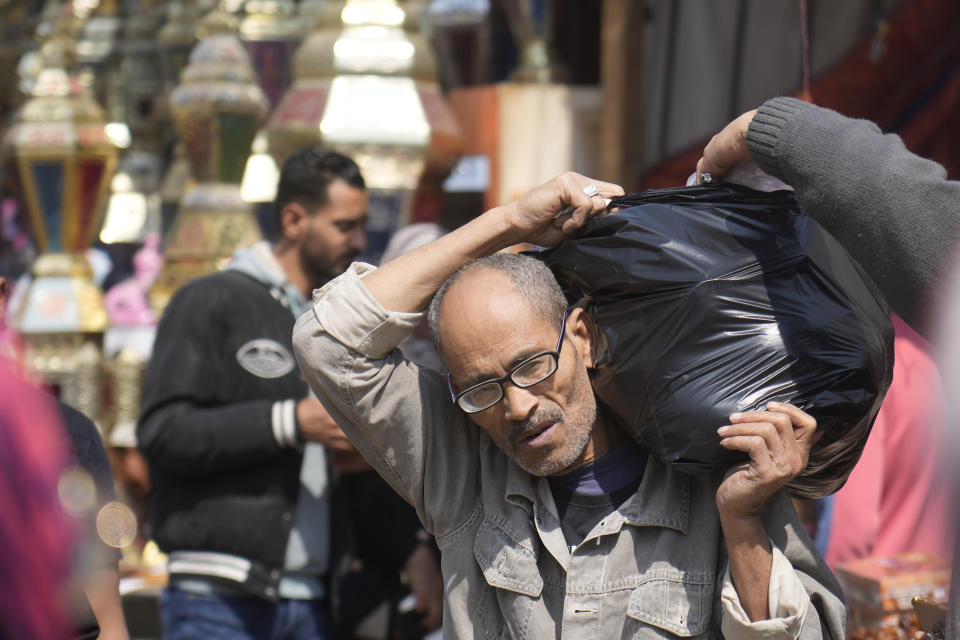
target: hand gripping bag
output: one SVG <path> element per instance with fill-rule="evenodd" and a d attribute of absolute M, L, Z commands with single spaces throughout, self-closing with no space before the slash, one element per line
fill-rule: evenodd
<path fill-rule="evenodd" d="M 733 412 L 763 408 L 768 401 L 789 401 L 814 416 L 823 435 L 813 448 L 807 468 L 789 485 L 794 496 L 818 498 L 839 490 L 859 458 L 891 378 L 893 365 L 893 329 L 887 308 L 877 288 L 837 241 L 801 210 L 791 192 L 758 192 L 731 184 L 651 191 L 615 198 L 610 207 L 620 211 L 590 221 L 580 235 L 539 254 L 555 274 L 571 303 L 585 303 L 598 328 L 598 357 L 593 379 L 596 396 L 623 420 L 635 439 L 664 461 L 690 472 L 711 472 L 747 460 L 746 454 L 722 449 L 717 431 Z"/>

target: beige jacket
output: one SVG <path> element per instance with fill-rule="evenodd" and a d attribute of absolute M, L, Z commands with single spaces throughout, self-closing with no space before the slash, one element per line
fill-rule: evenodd
<path fill-rule="evenodd" d="M 451 402 L 444 377 L 404 360 L 396 346 L 420 320 L 421 314 L 388 312 L 371 295 L 358 277 L 373 267 L 358 264 L 314 294 L 314 309 L 298 319 L 293 342 L 304 374 L 317 396 L 368 460 L 399 494 L 415 506 L 424 525 L 438 539 L 445 587 L 444 633 L 449 638 L 721 638 L 844 638 L 845 610 L 840 588 L 799 523 L 788 496 L 780 493 L 768 506 L 764 520 L 775 550 L 769 596 L 772 619 L 751 624 L 741 607 L 729 576 L 715 501 L 717 477 L 681 475 L 651 457 L 636 494 L 594 528 L 581 544 L 571 549 L 564 540 L 547 481 L 529 475 L 512 462 Z"/>

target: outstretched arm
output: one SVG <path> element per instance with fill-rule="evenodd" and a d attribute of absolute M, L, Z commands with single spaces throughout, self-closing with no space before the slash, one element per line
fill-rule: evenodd
<path fill-rule="evenodd" d="M 960 241 L 960 182 L 947 180 L 944 167 L 911 153 L 896 134 L 884 134 L 873 122 L 848 118 L 834 111 L 790 98 L 780 97 L 769 100 L 758 109 L 747 112 L 730 123 L 707 144 L 697 170 L 720 177 L 737 163 L 753 159 L 766 172 L 793 186 L 803 209 L 836 237 L 874 279 L 893 309 L 915 328 L 923 329 L 924 305 L 938 291 L 945 291 L 943 279 Z"/>

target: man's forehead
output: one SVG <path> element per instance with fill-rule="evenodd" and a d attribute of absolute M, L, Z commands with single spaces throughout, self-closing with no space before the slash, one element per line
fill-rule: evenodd
<path fill-rule="evenodd" d="M 482 325 L 493 319 L 503 319 L 511 321 L 531 314 L 530 304 L 514 287 L 508 276 L 501 272 L 484 267 L 476 267 L 464 273 L 449 289 L 440 307 L 438 320 L 443 323 L 447 318 L 455 327 L 462 323 L 472 324 L 477 323 Z"/>
<path fill-rule="evenodd" d="M 438 322 L 441 332 L 442 356 L 451 373 L 461 372 L 468 376 L 477 373 L 490 373 L 489 369 L 497 364 L 504 366 L 526 353 L 551 348 L 556 339 L 555 328 L 535 311 L 527 300 L 511 286 L 509 279 L 504 278 L 505 284 L 498 285 L 496 281 L 483 281 L 482 286 L 470 287 L 470 282 L 461 280 L 455 283 L 463 287 L 451 287 L 441 307 Z"/>

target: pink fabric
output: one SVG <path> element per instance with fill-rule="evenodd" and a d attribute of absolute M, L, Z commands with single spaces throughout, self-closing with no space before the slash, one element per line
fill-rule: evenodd
<path fill-rule="evenodd" d="M 895 341 L 895 363 L 893 380 L 860 460 L 843 488 L 835 495 L 826 560 L 831 566 L 844 561 L 869 556 L 879 556 L 911 551 L 927 551 L 949 558 L 952 552 L 947 524 L 948 489 L 944 469 L 939 457 L 945 435 L 940 374 L 929 351 L 929 344 L 899 318 L 894 315 Z"/>
<path fill-rule="evenodd" d="M 68 448 L 54 406 L 41 392 L 26 382 L 7 359 L 0 357 L 0 515 L 0 637 L 39 640 L 59 640 L 68 636 L 69 625 L 63 607 L 64 588 L 69 578 L 73 536 L 73 528 L 57 498 L 57 481 L 66 463 Z"/>

